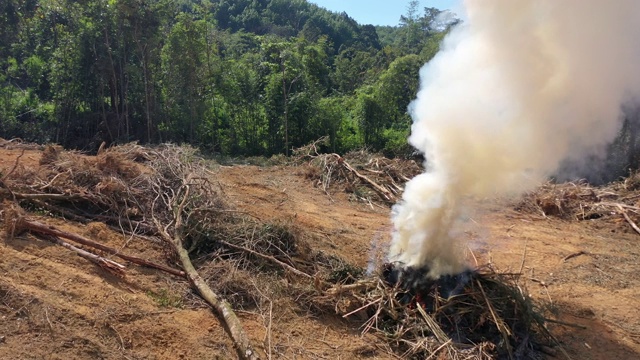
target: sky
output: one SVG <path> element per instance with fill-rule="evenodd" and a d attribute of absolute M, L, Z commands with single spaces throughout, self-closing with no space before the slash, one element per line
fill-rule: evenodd
<path fill-rule="evenodd" d="M 405 14 L 410 0 L 307 0 L 311 3 L 314 3 L 329 10 L 336 12 L 345 12 L 352 18 L 361 24 L 386 25 L 395 26 L 399 24 L 400 16 Z M 460 2 L 456 0 L 421 0 L 419 8 L 421 14 L 424 7 L 432 7 L 444 10 L 451 10 L 455 12 L 456 5 Z"/>

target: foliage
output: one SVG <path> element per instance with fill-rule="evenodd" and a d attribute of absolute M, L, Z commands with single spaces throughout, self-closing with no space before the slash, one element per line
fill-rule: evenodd
<path fill-rule="evenodd" d="M 111 0 L 107 1 L 35 0 L 6 0 L 0 7 L 0 137 L 18 137 L 35 142 L 55 142 L 71 148 L 96 150 L 101 143 L 123 143 L 136 140 L 145 143 L 171 142 L 192 144 L 207 152 L 233 156 L 288 154 L 290 150 L 325 136 L 330 138 L 324 151 L 345 152 L 364 146 L 392 154 L 403 154 L 410 123 L 406 108 L 417 92 L 419 67 L 434 55 L 452 20 L 445 27 L 435 25 L 443 12 L 427 7 L 422 15 L 415 2 L 410 2 L 407 15 L 401 18 L 399 26 L 385 28 L 359 24 L 345 13 L 334 13 L 303 0 Z"/>

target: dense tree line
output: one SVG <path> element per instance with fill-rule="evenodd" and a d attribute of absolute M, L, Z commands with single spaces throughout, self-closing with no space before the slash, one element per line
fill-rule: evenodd
<path fill-rule="evenodd" d="M 302 0 L 4 0 L 0 6 L 0 136 L 40 142 L 56 142 L 68 147 L 92 150 L 102 142 L 187 142 L 212 152 L 237 155 L 266 155 L 282 153 L 323 136 L 329 136 L 329 150 L 342 152 L 365 146 L 395 154 L 405 151 L 410 119 L 405 109 L 417 92 L 419 67 L 435 55 L 443 35 L 457 20 L 447 13 L 431 8 L 419 9 L 417 0 L 409 2 L 407 13 L 394 28 L 359 24 L 345 13 L 334 13 Z"/>

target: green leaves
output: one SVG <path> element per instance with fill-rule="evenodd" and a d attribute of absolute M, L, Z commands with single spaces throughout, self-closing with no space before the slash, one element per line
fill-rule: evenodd
<path fill-rule="evenodd" d="M 68 147 L 95 149 L 101 142 L 158 141 L 189 142 L 208 151 L 236 155 L 270 155 L 303 145 L 324 136 L 329 136 L 328 150 L 342 152 L 365 146 L 378 150 L 401 148 L 411 123 L 405 109 L 416 93 L 419 67 L 437 52 L 443 32 L 432 27 L 440 19 L 438 10 L 426 8 L 423 15 L 415 6 L 399 28 L 380 28 L 359 24 L 346 14 L 332 13 L 304 0 L 146 0 L 38 0 L 25 2 L 6 0 L 0 7 L 0 136 L 59 142 Z"/>

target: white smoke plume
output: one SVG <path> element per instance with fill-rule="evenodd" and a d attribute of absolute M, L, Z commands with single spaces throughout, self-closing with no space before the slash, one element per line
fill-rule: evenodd
<path fill-rule="evenodd" d="M 409 106 L 414 122 L 409 142 L 425 154 L 427 171 L 408 182 L 402 201 L 393 208 L 394 232 L 390 250 L 390 260 L 403 263 L 407 266 L 429 266 L 431 277 L 460 272 L 465 268 L 464 254 L 451 234 L 465 198 L 514 195 L 531 189 L 555 170 L 564 159 L 575 159 L 602 153 L 618 132 L 622 124 L 621 106 L 637 98 L 640 93 L 640 0 L 618 0 L 611 2 L 600 0 L 469 0 L 464 3 L 467 19 L 445 38 L 442 49 L 420 72 L 421 84 L 417 99 Z"/>

